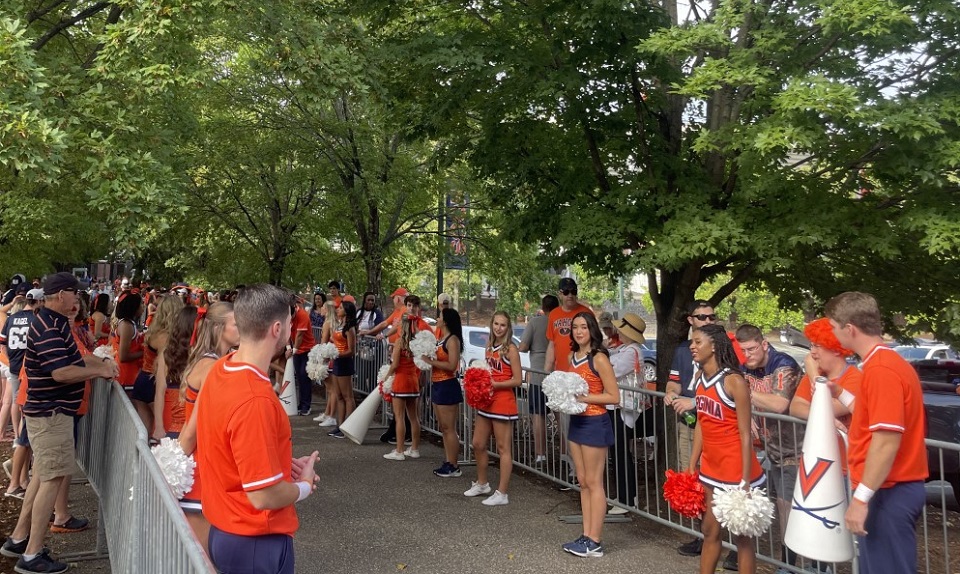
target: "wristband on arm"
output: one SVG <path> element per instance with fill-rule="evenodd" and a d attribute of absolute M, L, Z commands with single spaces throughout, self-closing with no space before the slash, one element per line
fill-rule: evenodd
<path fill-rule="evenodd" d="M 299 490 L 299 495 L 296 502 L 300 502 L 305 499 L 310 495 L 312 490 L 311 486 L 308 482 L 300 480 L 296 484 Z"/>
<path fill-rule="evenodd" d="M 876 492 L 865 485 L 866 484 L 860 483 L 854 491 L 853 498 L 867 505 Z"/>
<path fill-rule="evenodd" d="M 838 398 L 839 402 L 845 407 L 849 409 L 851 404 L 855 401 L 855 395 L 844 389 L 840 394 Z"/>

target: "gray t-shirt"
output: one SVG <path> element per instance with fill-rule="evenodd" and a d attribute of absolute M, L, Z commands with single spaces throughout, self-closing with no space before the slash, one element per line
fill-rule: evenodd
<path fill-rule="evenodd" d="M 547 317 L 540 315 L 532 318 L 528 323 L 521 340 L 521 344 L 529 345 L 530 368 L 543 371 L 545 360 L 545 354 L 549 343 L 546 337 L 547 321 Z"/>

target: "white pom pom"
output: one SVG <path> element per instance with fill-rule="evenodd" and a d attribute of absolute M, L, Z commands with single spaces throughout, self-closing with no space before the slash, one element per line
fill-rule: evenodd
<path fill-rule="evenodd" d="M 416 366 L 422 370 L 429 370 L 433 367 L 422 360 L 421 356 L 426 356 L 432 359 L 436 359 L 436 350 L 437 340 L 435 336 L 431 331 L 423 330 L 418 332 L 410 342 L 410 351 L 413 356 L 413 360 Z"/>
<path fill-rule="evenodd" d="M 735 536 L 757 537 L 765 533 L 769 530 L 774 514 L 774 504 L 767 496 L 764 489 L 753 488 L 748 492 L 740 488 L 736 487 L 723 490 L 716 489 L 713 499 L 713 510 L 718 522 Z"/>
<path fill-rule="evenodd" d="M 389 370 L 389 365 L 384 365 L 378 370 L 377 381 L 379 382 L 383 382 L 383 396 L 387 396 L 391 394 L 392 390 L 392 385 L 394 380 L 394 376 L 386 377 L 386 375 Z"/>
<path fill-rule="evenodd" d="M 575 373 L 560 371 L 556 371 L 546 376 L 542 382 L 542 390 L 547 399 L 547 406 L 552 410 L 568 414 L 581 414 L 587 409 L 587 404 L 576 400 L 577 396 L 582 396 L 588 393 L 589 388 L 585 380 Z"/>
<path fill-rule="evenodd" d="M 319 351 L 320 357 L 328 360 L 338 358 L 339 356 L 339 351 L 334 343 L 328 342 L 315 347 L 319 347 Z"/>
<path fill-rule="evenodd" d="M 486 361 L 478 359 L 473 359 L 468 366 L 468 368 L 481 368 L 490 371 L 490 367 Z"/>
<path fill-rule="evenodd" d="M 192 489 L 194 481 L 194 473 L 196 466 L 193 456 L 186 456 L 178 441 L 165 437 L 159 444 L 150 448 L 175 497 L 179 500 Z"/>
<path fill-rule="evenodd" d="M 109 345 L 100 345 L 93 350 L 93 355 L 99 358 L 104 359 L 114 360 L 115 354 L 113 347 Z"/>

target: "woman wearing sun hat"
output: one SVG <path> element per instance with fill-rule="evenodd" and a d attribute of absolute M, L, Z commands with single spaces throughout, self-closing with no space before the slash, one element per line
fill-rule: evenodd
<path fill-rule="evenodd" d="M 626 386 L 642 388 L 645 384 L 643 373 L 643 353 L 641 345 L 645 340 L 643 333 L 646 326 L 644 320 L 634 313 L 626 313 L 620 318 L 611 320 L 612 325 L 619 337 L 620 345 L 616 353 L 611 354 L 610 361 L 620 389 L 620 403 L 615 409 L 608 412 L 613 424 L 616 442 L 609 455 L 617 477 L 617 501 L 626 506 L 633 505 L 637 494 L 637 476 L 636 459 L 631 453 L 631 447 L 638 435 L 636 428 L 639 416 L 646 412 L 640 423 L 644 428 L 643 436 L 654 436 L 654 418 L 649 397 L 640 393 L 625 391 L 622 387 Z M 622 514 L 627 512 L 622 507 L 613 506 L 610 512 L 614 514 Z M 651 445 L 648 449 L 653 452 Z"/>

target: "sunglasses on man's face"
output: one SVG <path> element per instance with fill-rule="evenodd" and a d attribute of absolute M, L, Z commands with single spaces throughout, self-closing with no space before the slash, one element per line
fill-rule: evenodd
<path fill-rule="evenodd" d="M 577 295 L 578 293 L 579 292 L 575 289 L 563 289 L 565 290 L 560 290 L 560 293 L 565 296 L 573 295 Z"/>
<path fill-rule="evenodd" d="M 696 314 L 691 316 L 698 320 L 703 321 L 711 320 L 709 321 L 717 321 L 717 314 Z"/>

